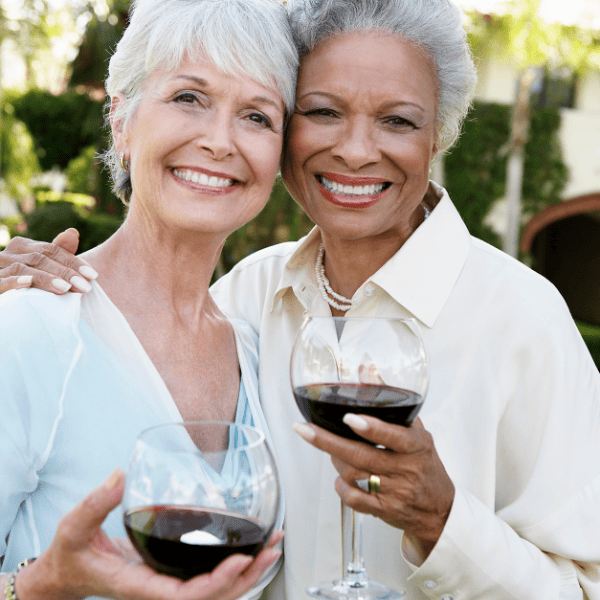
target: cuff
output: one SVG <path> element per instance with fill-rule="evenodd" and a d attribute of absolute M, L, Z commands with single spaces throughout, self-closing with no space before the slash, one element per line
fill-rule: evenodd
<path fill-rule="evenodd" d="M 560 574 L 556 563 L 531 543 L 519 537 L 515 531 L 472 495 L 456 486 L 454 502 L 446 526 L 433 550 L 425 560 L 420 557 L 414 545 L 404 536 L 402 543 L 402 552 L 413 572 L 409 579 L 414 584 L 431 600 L 465 600 L 472 597 L 481 600 L 540 600 L 558 597 L 560 585 Z"/>

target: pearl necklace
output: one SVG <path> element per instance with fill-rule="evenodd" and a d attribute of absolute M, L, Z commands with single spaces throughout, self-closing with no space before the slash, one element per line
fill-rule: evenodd
<path fill-rule="evenodd" d="M 319 248 L 315 265 L 315 274 L 319 290 L 324 300 L 333 308 L 346 312 L 352 307 L 352 300 L 345 297 L 335 292 L 331 287 L 328 279 L 325 274 L 324 264 L 323 260 L 324 254 L 324 245 L 321 241 Z M 424 220 L 430 216 L 431 212 L 426 205 L 422 204 L 424 215 Z"/>
<path fill-rule="evenodd" d="M 324 253 L 324 244 L 321 242 L 317 256 L 315 267 L 315 274 L 319 290 L 325 301 L 332 307 L 342 311 L 348 311 L 352 305 L 352 300 L 345 297 L 333 291 L 325 274 L 323 259 Z"/>

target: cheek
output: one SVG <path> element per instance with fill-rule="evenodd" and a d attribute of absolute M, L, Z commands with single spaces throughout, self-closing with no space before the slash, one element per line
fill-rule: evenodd
<path fill-rule="evenodd" d="M 257 183 L 262 187 L 267 187 L 270 189 L 273 185 L 281 164 L 282 140 L 277 141 L 264 141 L 260 144 L 254 144 L 249 150 L 250 156 L 252 156 L 252 169 L 255 175 Z"/>

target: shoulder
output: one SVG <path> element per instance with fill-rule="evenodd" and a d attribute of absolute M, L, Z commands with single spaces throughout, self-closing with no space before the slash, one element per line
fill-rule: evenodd
<path fill-rule="evenodd" d="M 521 311 L 529 307 L 534 314 L 540 314 L 546 311 L 568 311 L 565 301 L 554 285 L 547 279 L 524 264 L 496 248 L 476 238 L 472 238 L 472 248 L 464 268 L 468 275 L 479 282 L 479 286 L 486 288 L 489 294 L 494 294 L 503 303 L 515 307 L 519 306 Z"/>
<path fill-rule="evenodd" d="M 0 340 L 10 340 L 10 344 L 3 344 L 2 354 L 13 353 L 25 347 L 31 352 L 42 346 L 47 349 L 48 344 L 58 347 L 62 346 L 67 339 L 73 339 L 73 327 L 79 319 L 81 299 L 81 294 L 68 294 L 61 296 L 34 289 L 8 291 L 0 296 Z"/>
<path fill-rule="evenodd" d="M 0 295 L 0 326 L 4 328 L 10 327 L 27 328 L 33 324 L 31 319 L 35 319 L 38 323 L 45 322 L 65 324 L 70 321 L 79 314 L 81 299 L 81 295 L 72 293 L 59 296 L 45 291 L 34 289 L 22 289 L 20 290 L 12 290 Z"/>
<path fill-rule="evenodd" d="M 467 318 L 470 324 L 479 331 L 478 338 L 496 346 L 503 356 L 516 359 L 509 349 L 519 353 L 522 360 L 531 361 L 531 365 L 543 360 L 548 364 L 557 364 L 568 355 L 588 361 L 587 350 L 564 298 L 551 282 L 522 263 L 480 240 L 473 238 L 472 247 L 458 282 L 455 294 L 451 301 L 453 307 L 452 314 L 459 319 Z"/>

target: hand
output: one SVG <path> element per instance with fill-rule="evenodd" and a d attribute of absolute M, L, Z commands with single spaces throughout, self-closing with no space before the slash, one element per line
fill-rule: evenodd
<path fill-rule="evenodd" d="M 250 590 L 258 582 L 264 571 L 279 557 L 280 552 L 267 547 L 254 559 L 250 556 L 237 554 L 229 557 L 210 573 L 195 577 L 185 582 L 178 579 L 157 573 L 145 565 L 124 539 L 116 543 L 107 537 L 100 527 L 107 516 L 121 502 L 124 486 L 124 474 L 118 469 L 104 484 L 93 491 L 59 522 L 56 534 L 49 548 L 35 561 L 21 571 L 16 580 L 17 595 L 28 600 L 78 600 L 91 595 L 129 600 L 234 600 Z M 271 547 L 281 539 L 281 534 L 271 539 Z"/>
<path fill-rule="evenodd" d="M 371 442 L 386 447 L 384 449 L 358 442 L 346 440 L 312 424 L 295 425 L 294 429 L 308 442 L 331 455 L 333 464 L 340 475 L 334 485 L 344 504 L 358 511 L 376 516 L 392 526 L 402 529 L 424 558 L 431 552 L 442 532 L 450 512 L 454 497 L 454 487 L 436 451 L 432 437 L 425 429 L 420 419 L 416 419 L 410 428 L 386 423 L 375 418 L 362 415 L 346 415 L 343 421 L 362 437 Z M 370 493 L 361 490 L 355 481 L 369 477 L 373 474 L 380 476 L 382 491 Z"/>
<path fill-rule="evenodd" d="M 74 256 L 79 244 L 79 234 L 76 229 L 71 228 L 60 234 L 50 243 L 35 241 L 26 238 L 18 237 L 11 239 L 5 250 L 0 253 L 0 293 L 13 289 L 36 287 L 60 295 L 68 291 L 85 292 L 91 289 L 89 282 L 97 277 L 97 273 L 83 260 Z"/>

